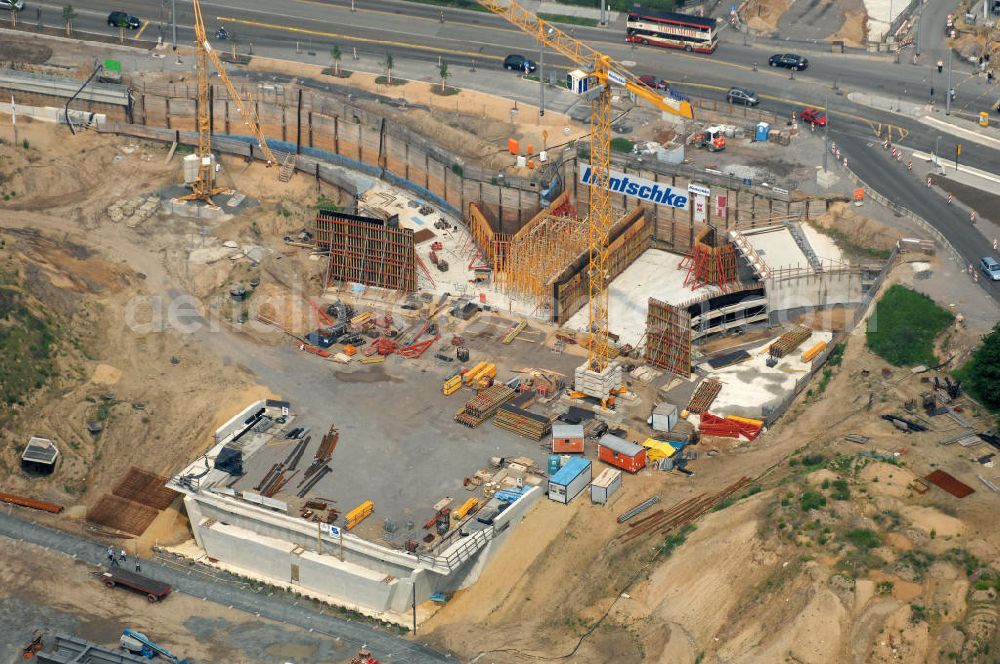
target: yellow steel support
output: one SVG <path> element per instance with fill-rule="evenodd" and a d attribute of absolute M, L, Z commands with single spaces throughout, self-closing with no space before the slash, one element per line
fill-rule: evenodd
<path fill-rule="evenodd" d="M 479 4 L 505 19 L 536 39 L 541 44 L 565 56 L 589 74 L 601 90 L 592 100 L 591 133 L 591 167 L 593 180 L 589 192 L 588 248 L 589 252 L 589 324 L 591 336 L 588 359 L 590 369 L 601 372 L 609 363 L 607 271 L 609 264 L 608 235 L 614 221 L 611 194 L 607 187 L 610 168 L 611 83 L 617 84 L 664 111 L 694 119 L 690 103 L 663 96 L 641 83 L 638 77 L 621 65 L 517 4 L 514 0 L 476 0 Z"/>

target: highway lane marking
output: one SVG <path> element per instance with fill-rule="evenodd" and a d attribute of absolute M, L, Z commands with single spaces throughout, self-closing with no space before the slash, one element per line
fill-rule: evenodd
<path fill-rule="evenodd" d="M 976 131 L 953 125 L 949 123 L 930 116 L 923 116 L 917 120 L 928 125 L 933 126 L 946 133 L 966 139 L 984 146 L 996 149 L 1000 147 L 1000 140 L 989 136 L 986 136 Z"/>
<path fill-rule="evenodd" d="M 147 27 L 149 26 L 150 22 L 149 20 L 145 20 L 143 24 L 140 29 L 137 33 L 134 38 L 135 40 L 139 40 Z"/>
<path fill-rule="evenodd" d="M 1000 175 L 960 164 L 959 165 L 957 171 L 997 183 L 1000 183 Z M 915 158 L 930 162 L 933 162 L 935 158 L 933 154 L 917 151 L 913 151 L 911 155 Z M 948 162 L 947 167 L 953 169 L 952 162 Z M 944 161 L 940 155 L 936 158 L 940 162 Z M 946 164 L 942 164 L 943 169 Z"/>
<path fill-rule="evenodd" d="M 354 13 L 365 13 L 390 16 L 405 16 L 407 20 L 417 20 L 430 22 L 441 23 L 439 18 L 417 16 L 390 11 L 355 7 Z M 456 24 L 460 25 L 487 29 L 524 35 L 525 33 L 519 29 L 497 26 L 485 26 L 475 25 L 469 22 L 457 21 Z M 315 5 L 323 7 L 350 11 L 350 6 L 323 2 L 316 0 L 292 0 L 298 4 Z M 489 11 L 480 12 L 473 10 L 477 14 L 489 16 L 498 16 Z"/>
<path fill-rule="evenodd" d="M 326 38 L 377 44 L 444 54 L 461 55 L 477 59 L 503 61 L 503 57 L 490 55 L 478 52 L 461 51 L 453 49 L 435 47 L 392 40 L 386 40 L 335 33 L 296 27 L 279 25 L 228 17 L 217 16 L 217 20 L 256 27 Z"/>

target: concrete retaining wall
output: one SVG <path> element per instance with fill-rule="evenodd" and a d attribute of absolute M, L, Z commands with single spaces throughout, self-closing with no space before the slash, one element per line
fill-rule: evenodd
<path fill-rule="evenodd" d="M 769 311 L 772 315 L 783 310 L 806 308 L 823 308 L 843 304 L 855 304 L 861 302 L 865 293 L 862 277 L 863 273 L 860 268 L 846 268 L 815 273 L 805 270 L 794 276 L 773 276 L 767 280 L 765 290 Z"/>
<path fill-rule="evenodd" d="M 468 586 L 478 578 L 487 563 L 543 492 L 534 486 L 520 499 L 498 517 L 493 525 L 497 535 L 481 550 L 446 574 L 431 570 L 413 555 L 345 534 L 342 549 L 338 540 L 323 536 L 322 551 L 313 524 L 227 497 L 206 492 L 185 497 L 185 505 L 197 543 L 210 558 L 279 584 L 292 583 L 308 591 L 340 599 L 344 604 L 381 613 L 402 613 L 412 606 L 414 585 L 418 604 L 437 592 L 451 592 Z M 460 547 L 466 538 L 457 537 L 453 545 L 439 554 L 447 558 L 450 549 Z M 297 566 L 297 580 L 293 566 Z"/>

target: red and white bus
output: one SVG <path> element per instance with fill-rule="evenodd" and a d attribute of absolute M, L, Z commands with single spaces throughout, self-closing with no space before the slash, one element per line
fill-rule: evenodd
<path fill-rule="evenodd" d="M 641 9 L 636 9 L 628 14 L 626 41 L 662 47 L 683 49 L 690 52 L 713 53 L 718 45 L 717 19 L 707 18 L 669 12 L 654 12 Z"/>

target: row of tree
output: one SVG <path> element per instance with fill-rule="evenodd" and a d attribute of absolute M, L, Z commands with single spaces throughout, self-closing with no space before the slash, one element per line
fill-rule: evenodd
<path fill-rule="evenodd" d="M 339 77 L 342 74 L 341 61 L 343 57 L 343 52 L 339 45 L 335 45 L 330 49 L 331 61 L 331 70 L 334 75 Z M 442 61 L 439 65 L 438 70 L 441 83 L 441 90 L 443 94 L 446 90 L 446 81 L 451 76 L 447 63 Z M 390 86 L 392 82 L 394 59 L 391 53 L 386 53 L 386 57 L 382 63 L 385 69 L 387 82 Z"/>

